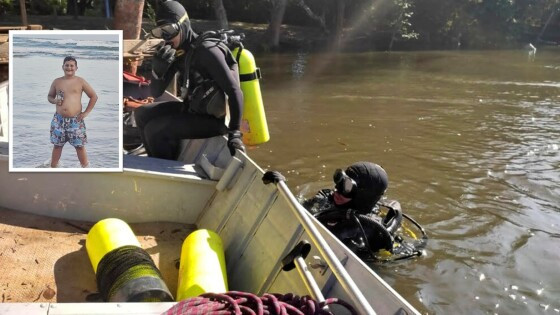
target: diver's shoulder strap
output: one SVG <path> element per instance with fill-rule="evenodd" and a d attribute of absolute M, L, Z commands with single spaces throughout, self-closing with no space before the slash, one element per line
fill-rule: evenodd
<path fill-rule="evenodd" d="M 189 79 L 190 69 L 195 51 L 206 43 L 214 43 L 217 47 L 218 45 L 227 57 L 228 54 L 233 58 L 231 51 L 227 44 L 226 39 L 221 35 L 225 32 L 221 31 L 206 31 L 199 35 L 189 46 L 185 59 L 185 70 L 183 74 L 183 79 L 184 85 L 186 90 L 188 90 L 190 84 Z M 234 62 L 239 60 L 232 59 Z"/>

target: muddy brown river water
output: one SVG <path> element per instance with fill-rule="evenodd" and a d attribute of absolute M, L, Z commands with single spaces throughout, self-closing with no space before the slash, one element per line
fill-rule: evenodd
<path fill-rule="evenodd" d="M 387 196 L 400 201 L 404 210 L 423 225 L 430 237 L 425 256 L 412 260 L 372 267 L 393 287 L 423 313 L 454 314 L 560 314 L 560 50 L 539 50 L 535 62 L 529 62 L 524 51 L 424 52 L 338 54 L 285 54 L 256 56 L 264 77 L 261 81 L 271 139 L 268 143 L 249 149 L 250 156 L 264 168 L 278 170 L 287 177 L 290 188 L 299 195 L 309 197 L 320 188 L 332 186 L 333 170 L 361 160 L 373 161 L 383 166 L 389 174 L 390 183 Z"/>

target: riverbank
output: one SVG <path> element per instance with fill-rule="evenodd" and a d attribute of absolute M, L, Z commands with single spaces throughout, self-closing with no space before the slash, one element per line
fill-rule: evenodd
<path fill-rule="evenodd" d="M 327 35 L 319 27 L 307 27 L 284 24 L 281 26 L 279 47 L 275 48 L 275 51 L 285 52 L 306 51 L 319 51 L 327 49 L 331 46 Z M 107 19 L 103 17 L 95 17 L 81 16 L 76 19 L 72 16 L 64 16 L 28 15 L 28 23 L 42 25 L 43 29 L 50 30 L 54 29 L 61 30 L 96 30 L 113 29 L 113 19 Z M 352 31 L 348 29 L 342 41 L 341 51 L 387 51 L 392 36 L 392 32 L 378 32 L 368 35 L 350 35 Z M 241 22 L 230 22 L 230 29 L 246 35 L 244 42 L 246 48 L 255 52 L 270 51 L 266 44 L 266 32 L 269 24 L 260 24 Z M 214 20 L 205 20 L 191 19 L 192 28 L 199 34 L 205 31 L 219 29 L 219 23 Z M 21 19 L 19 15 L 3 15 L 0 26 L 12 26 L 21 25 Z M 397 50 L 402 49 L 423 50 L 426 48 L 407 46 L 407 42 L 396 41 L 393 48 Z M 151 20 L 143 18 L 142 29 L 147 33 L 155 26 Z"/>
<path fill-rule="evenodd" d="M 101 17 L 84 17 L 82 16 L 77 19 L 71 16 L 48 16 L 28 15 L 28 24 L 39 24 L 43 26 L 43 29 L 50 30 L 54 29 L 61 30 L 98 30 L 113 29 L 113 19 L 108 19 Z M 287 25 L 283 25 L 281 31 L 280 50 L 285 51 L 296 51 L 302 49 L 309 49 L 320 46 L 326 43 L 326 38 L 319 29 Z M 254 51 L 260 51 L 265 50 L 264 39 L 268 24 L 257 24 L 241 22 L 230 22 L 230 28 L 237 32 L 243 33 L 247 36 L 244 42 L 247 48 Z M 207 30 L 215 30 L 219 28 L 217 21 L 207 20 L 195 20 L 191 20 L 193 29 L 197 32 L 203 32 Z M 4 15 L 0 22 L 0 26 L 12 26 L 21 25 L 21 20 L 20 16 L 14 15 Z M 149 19 L 143 19 L 142 28 L 145 32 L 149 32 L 154 25 Z"/>
<path fill-rule="evenodd" d="M 528 42 L 489 43 L 481 39 L 477 40 L 471 39 L 460 43 L 445 43 L 433 38 L 430 42 L 428 34 L 421 35 L 421 39 L 415 40 L 395 40 L 390 50 L 391 39 L 394 34 L 390 31 L 377 30 L 371 33 L 358 33 L 349 28 L 345 30 L 341 45 L 341 51 L 385 51 L 389 50 L 400 51 L 439 50 L 458 50 L 487 49 L 491 50 L 504 49 L 522 49 Z M 327 35 L 317 27 L 304 27 L 284 24 L 281 28 L 279 47 L 275 50 L 283 52 L 308 51 L 321 51 L 331 46 Z M 29 24 L 40 24 L 45 29 L 74 30 L 94 30 L 113 29 L 113 19 L 107 19 L 103 17 L 96 17 L 80 16 L 77 20 L 72 16 L 62 16 L 28 15 Z M 266 32 L 269 24 L 260 24 L 241 22 L 230 22 L 230 29 L 246 35 L 244 42 L 246 48 L 256 52 L 269 50 L 266 44 Z M 218 21 L 192 19 L 191 23 L 194 30 L 199 33 L 209 30 L 219 29 Z M 10 26 L 21 25 L 21 19 L 19 15 L 3 15 L 0 22 L 0 26 Z M 545 47 L 558 46 L 557 40 L 533 42 L 538 48 Z M 142 24 L 142 29 L 148 33 L 154 25 L 152 21 L 145 18 Z M 535 34 L 527 37 L 535 37 Z"/>

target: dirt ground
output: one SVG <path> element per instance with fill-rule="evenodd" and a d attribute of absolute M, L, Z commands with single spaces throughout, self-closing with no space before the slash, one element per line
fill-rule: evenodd
<path fill-rule="evenodd" d="M 0 265 L 3 271 L 0 277 L 0 302 L 75 302 L 96 301 L 100 299 L 93 269 L 88 257 L 85 245 L 87 233 L 93 224 L 91 223 L 45 217 L 0 208 Z M 172 295 L 175 296 L 177 288 L 178 266 L 182 243 L 188 234 L 194 230 L 194 226 L 175 223 L 144 223 L 130 225 L 143 249 L 152 257 Z"/>

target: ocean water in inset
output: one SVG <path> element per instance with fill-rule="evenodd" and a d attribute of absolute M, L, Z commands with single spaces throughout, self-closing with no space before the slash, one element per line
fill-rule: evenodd
<path fill-rule="evenodd" d="M 95 91 L 98 97 L 97 103 L 85 120 L 88 141 L 86 148 L 91 168 L 118 168 L 121 151 L 119 144 L 119 63 L 119 46 L 118 35 L 114 34 L 99 35 L 93 34 L 77 34 L 61 35 L 49 34 L 41 35 L 33 34 L 27 35 L 15 34 L 13 38 L 13 81 L 13 104 L 9 107 L 13 112 L 13 145 L 12 160 L 14 168 L 28 168 L 45 167 L 50 161 L 53 146 L 50 141 L 50 128 L 51 122 L 57 106 L 48 102 L 47 97 L 52 81 L 64 75 L 62 68 L 64 58 L 70 55 L 76 57 L 78 68 L 76 75 L 86 80 Z M 69 168 L 81 167 L 74 148 L 66 142 L 60 160 L 62 167 Z M 83 112 L 88 104 L 89 98 L 84 92 L 81 100 Z"/>

